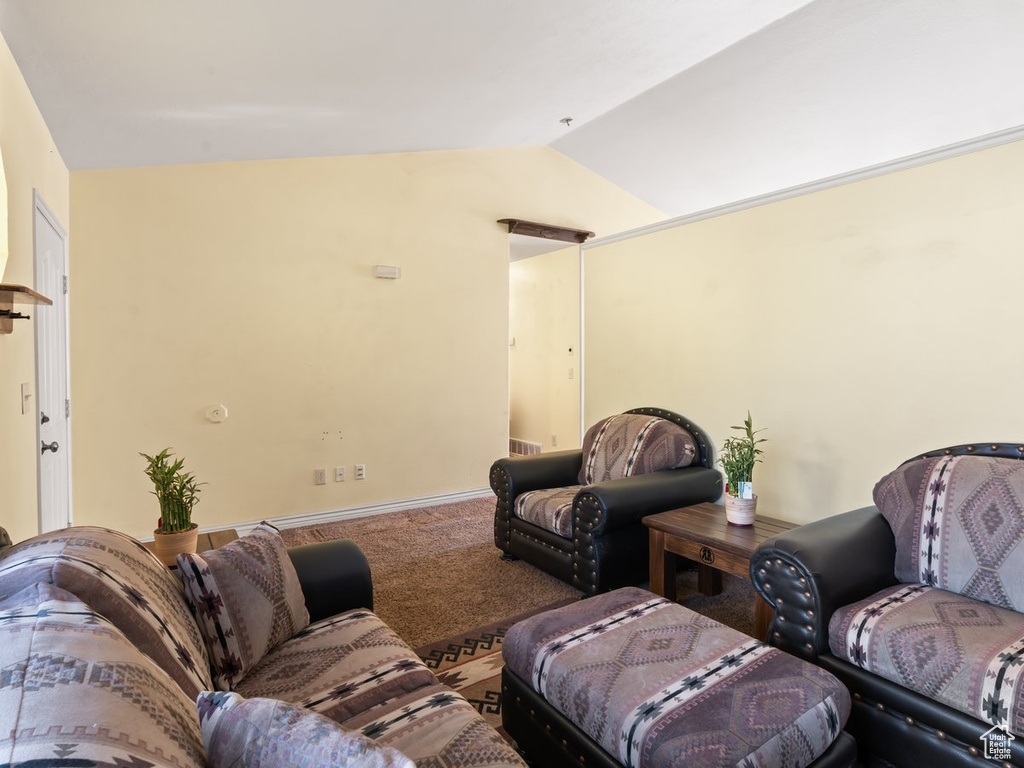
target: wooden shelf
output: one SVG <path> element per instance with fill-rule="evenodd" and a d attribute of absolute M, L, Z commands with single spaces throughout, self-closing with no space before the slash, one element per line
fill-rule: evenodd
<path fill-rule="evenodd" d="M 7 284 L 0 283 L 0 302 L 7 302 L 17 304 L 34 304 L 53 305 L 52 300 L 23 285 Z"/>
<path fill-rule="evenodd" d="M 7 284 L 0 283 L 0 335 L 13 332 L 13 321 L 17 319 L 30 319 L 29 316 L 13 311 L 14 304 L 52 305 L 53 301 L 47 297 L 23 285 Z"/>
<path fill-rule="evenodd" d="M 515 234 L 569 242 L 582 243 L 592 236 L 596 233 L 590 231 L 540 223 L 511 218 L 498 219 L 498 223 L 507 225 L 509 234 Z"/>

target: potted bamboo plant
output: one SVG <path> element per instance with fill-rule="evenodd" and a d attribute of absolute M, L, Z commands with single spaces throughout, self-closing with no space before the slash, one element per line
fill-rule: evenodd
<path fill-rule="evenodd" d="M 154 485 L 153 495 L 157 497 L 160 508 L 160 516 L 154 534 L 154 553 L 166 565 L 175 565 L 177 555 L 184 552 L 196 552 L 199 527 L 191 519 L 192 509 L 199 500 L 200 485 L 193 474 L 184 470 L 184 460 L 180 458 L 174 459 L 169 447 L 154 455 L 140 454 L 147 462 L 145 472 Z"/>
<path fill-rule="evenodd" d="M 763 451 L 757 446 L 767 438 L 758 438 L 757 434 L 763 430 L 753 430 L 751 415 L 748 410 L 748 415 L 742 426 L 733 426 L 732 429 L 740 431 L 743 435 L 729 437 L 724 442 L 719 452 L 719 461 L 722 466 L 726 479 L 725 505 L 727 521 L 735 525 L 753 525 L 756 508 L 757 498 L 753 491 L 752 477 L 755 464 L 760 462 Z"/>

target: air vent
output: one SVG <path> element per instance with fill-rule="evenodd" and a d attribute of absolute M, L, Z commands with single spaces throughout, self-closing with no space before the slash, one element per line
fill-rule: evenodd
<path fill-rule="evenodd" d="M 542 451 L 542 445 L 538 443 L 514 438 L 509 438 L 509 452 L 510 456 L 522 456 L 540 454 Z"/>

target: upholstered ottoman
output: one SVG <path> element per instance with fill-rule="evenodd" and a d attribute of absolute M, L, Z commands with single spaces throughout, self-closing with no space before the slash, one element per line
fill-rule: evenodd
<path fill-rule="evenodd" d="M 536 765 L 636 766 L 664 768 L 679 766 L 788 766 L 852 766 L 856 761 L 856 742 L 842 730 L 851 708 L 848 692 L 830 673 L 647 591 L 628 587 L 534 616 L 511 627 L 503 642 L 504 667 L 502 716 L 504 728 Z"/>

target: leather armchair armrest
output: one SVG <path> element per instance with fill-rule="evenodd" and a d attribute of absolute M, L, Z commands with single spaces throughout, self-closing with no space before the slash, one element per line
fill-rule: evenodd
<path fill-rule="evenodd" d="M 584 488 L 578 495 L 576 505 L 580 511 L 574 523 L 594 536 L 600 536 L 618 528 L 632 524 L 651 514 L 716 499 L 722 494 L 722 476 L 717 470 L 701 467 L 687 467 L 679 469 L 667 470 L 598 483 Z"/>
<path fill-rule="evenodd" d="M 776 609 L 769 633 L 770 642 L 786 651 L 808 658 L 829 652 L 828 623 L 836 610 L 894 584 L 895 542 L 891 529 L 876 507 L 871 506 L 851 511 L 807 524 L 770 538 L 760 545 L 751 559 L 751 579 L 759 594 Z"/>
<path fill-rule="evenodd" d="M 368 562 L 363 552 L 353 540 L 342 539 L 288 548 L 288 554 L 296 569 L 305 599 L 311 623 L 346 611 L 358 608 L 373 609 L 372 579 Z"/>
<path fill-rule="evenodd" d="M 506 490 L 510 503 L 519 495 L 534 490 L 579 485 L 578 474 L 582 464 L 582 450 L 577 449 L 525 457 L 503 458 L 494 462 L 490 475 L 491 486 L 497 495 Z"/>
<path fill-rule="evenodd" d="M 579 485 L 578 474 L 582 464 L 582 450 L 576 449 L 525 457 L 503 458 L 494 462 L 490 471 L 490 485 L 497 498 L 494 522 L 494 542 L 496 547 L 507 554 L 511 554 L 511 519 L 516 497 L 533 490 Z"/>

